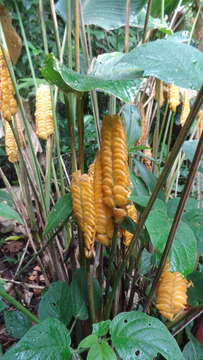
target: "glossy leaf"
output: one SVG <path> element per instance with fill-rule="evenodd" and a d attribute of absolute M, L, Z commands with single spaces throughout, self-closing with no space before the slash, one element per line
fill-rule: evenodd
<path fill-rule="evenodd" d="M 89 1 L 82 0 L 84 21 L 85 25 L 95 25 L 101 27 L 107 31 L 113 29 L 121 27 L 125 24 L 125 0 L 108 0 L 102 0 L 98 1 L 92 0 L 87 0 Z M 146 0 L 131 0 L 131 8 L 130 25 L 133 25 L 136 20 L 136 15 L 142 8 L 146 4 Z M 60 16 L 66 21 L 66 0 L 59 0 L 56 5 L 56 9 Z"/>
<path fill-rule="evenodd" d="M 67 93 L 71 92 L 80 93 L 95 90 L 103 91 L 107 93 L 115 96 L 125 102 L 130 103 L 134 101 L 135 94 L 137 87 L 134 80 L 104 80 L 100 78 L 94 76 L 82 74 L 73 71 L 68 68 L 51 55 L 47 55 L 45 65 L 42 69 L 42 74 L 46 80 L 53 84 L 57 85 L 61 90 Z"/>
<path fill-rule="evenodd" d="M 69 194 L 65 194 L 64 196 L 59 199 L 54 207 L 51 211 L 48 216 L 47 223 L 43 233 L 44 236 L 48 234 L 49 232 L 54 230 L 57 227 L 67 220 L 70 215 L 71 215 L 72 211 L 71 195 Z"/>
<path fill-rule="evenodd" d="M 171 40 L 169 39 L 165 40 L 165 39 L 149 42 L 138 47 L 126 54 L 115 64 L 117 71 L 123 72 L 124 70 L 127 75 L 130 71 L 132 73 L 133 67 L 136 71 L 137 69 L 144 70 L 144 76 L 153 76 L 162 80 L 168 83 L 174 83 L 178 86 L 198 90 L 203 83 L 203 56 L 202 52 L 195 48 L 186 44 Z"/>
<path fill-rule="evenodd" d="M 25 334 L 30 328 L 32 326 L 32 322 L 31 321 L 26 315 L 19 311 L 16 311 L 12 310 L 14 311 L 4 311 L 4 319 L 6 327 L 7 332 L 13 337 L 18 339 L 22 338 Z"/>
<path fill-rule="evenodd" d="M 90 347 L 98 342 L 98 338 L 97 336 L 92 334 L 93 335 L 90 335 L 84 338 L 80 343 L 78 347 L 79 348 L 90 348 Z"/>
<path fill-rule="evenodd" d="M 105 320 L 107 321 L 103 321 L 96 323 L 93 324 L 93 329 L 92 333 L 98 336 L 104 336 L 108 333 L 111 322 L 111 320 Z"/>
<path fill-rule="evenodd" d="M 134 105 L 127 105 L 126 103 L 122 109 L 122 116 L 125 129 L 127 137 L 128 142 L 128 146 L 130 149 L 132 145 L 133 146 L 139 138 L 140 136 L 140 114 L 136 106 Z"/>
<path fill-rule="evenodd" d="M 134 234 L 136 230 L 136 224 L 130 217 L 126 216 L 120 225 L 121 225 L 122 229 L 126 230 L 132 234 Z"/>
<path fill-rule="evenodd" d="M 23 221 L 21 217 L 13 208 L 6 204 L 2 202 L 0 204 L 0 216 L 6 219 L 9 219 L 17 221 L 19 223 L 23 224 Z"/>
<path fill-rule="evenodd" d="M 38 314 L 41 320 L 44 320 L 50 317 L 55 318 L 61 321 L 66 325 L 68 324 L 71 319 L 72 315 L 71 296 L 70 286 L 69 288 L 66 282 L 56 282 L 52 283 L 47 291 L 42 297 L 40 301 L 38 310 Z"/>
<path fill-rule="evenodd" d="M 137 311 L 130 311 L 132 312 L 121 313 L 114 318 L 111 325 L 110 330 L 113 345 L 121 359 L 126 360 L 152 360 L 159 352 L 166 360 L 182 360 L 184 359 L 178 346 L 177 343 L 162 322 L 155 318 Z"/>
<path fill-rule="evenodd" d="M 203 274 L 200 272 L 194 271 L 196 272 L 191 273 L 187 278 L 188 278 L 188 280 L 192 281 L 193 286 L 191 286 L 188 290 L 189 300 L 189 304 L 193 306 L 198 305 L 198 304 L 203 302 L 203 285 L 202 287 L 203 281 Z"/>
<path fill-rule="evenodd" d="M 184 222 L 186 222 L 191 228 L 192 229 L 197 240 L 197 245 L 199 254 L 202 255 L 203 253 L 203 214 L 202 209 L 193 208 L 188 211 L 186 211 L 182 218 Z"/>
<path fill-rule="evenodd" d="M 13 203 L 11 195 L 6 191 L 2 190 L 0 190 L 0 202 L 4 202 L 8 205 L 12 206 Z"/>
<path fill-rule="evenodd" d="M 117 360 L 116 354 L 115 353 L 108 343 L 104 341 L 100 342 L 99 344 L 99 342 L 91 346 L 87 356 L 87 360 Z"/>
<path fill-rule="evenodd" d="M 49 318 L 43 322 L 38 325 L 33 326 L 16 345 L 10 348 L 7 352 L 2 358 L 2 360 L 48 360 L 67 360 L 71 359 L 71 354 L 69 349 L 70 343 L 70 337 L 68 331 L 62 323 L 56 319 Z"/>
<path fill-rule="evenodd" d="M 202 360 L 203 358 L 203 347 L 199 342 L 192 334 L 189 330 L 188 328 L 186 331 L 188 336 L 190 340 L 185 346 L 183 350 L 184 359 L 187 360 Z"/>
<path fill-rule="evenodd" d="M 192 272 L 194 268 L 196 260 L 197 252 L 197 244 L 196 239 L 193 232 L 189 226 L 185 223 L 181 222 L 177 230 L 176 234 L 170 253 L 170 270 L 181 272 L 185 276 Z M 146 221 L 146 226 L 152 243 L 156 250 L 159 260 L 164 249 L 172 223 L 172 220 L 168 216 L 166 207 L 164 208 L 154 208 L 150 213 Z"/>

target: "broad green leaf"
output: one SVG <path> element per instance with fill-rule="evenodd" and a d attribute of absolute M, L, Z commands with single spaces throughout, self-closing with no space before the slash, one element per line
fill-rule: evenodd
<path fill-rule="evenodd" d="M 3 202 L 8 203 L 6 204 L 12 206 L 13 202 L 11 195 L 6 191 L 2 190 L 0 190 L 0 202 Z"/>
<path fill-rule="evenodd" d="M 98 336 L 104 336 L 108 333 L 111 322 L 111 320 L 105 320 L 107 321 L 103 321 L 96 323 L 93 324 L 93 329 L 92 333 Z"/>
<path fill-rule="evenodd" d="M 137 89 L 137 86 L 134 80 L 104 80 L 100 78 L 94 76 L 81 74 L 73 71 L 68 68 L 64 65 L 59 62 L 53 55 L 48 55 L 46 58 L 45 65 L 42 69 L 42 74 L 46 80 L 53 84 L 57 85 L 61 90 L 67 93 L 71 92 L 80 93 L 95 90 L 103 91 L 107 93 L 115 96 L 125 102 L 130 103 L 134 102 L 135 93 Z"/>
<path fill-rule="evenodd" d="M 84 320 L 88 319 L 88 308 L 87 291 L 86 278 L 84 269 L 81 268 L 76 270 L 73 275 L 73 279 L 71 285 L 72 312 L 74 317 L 80 319 L 80 320 Z M 102 292 L 98 282 L 94 277 L 93 282 L 94 298 L 95 308 L 97 309 L 100 307 L 101 301 Z"/>
<path fill-rule="evenodd" d="M 72 210 L 71 195 L 69 194 L 65 194 L 64 196 L 59 199 L 54 207 L 51 211 L 48 216 L 47 223 L 43 233 L 44 236 L 48 234 L 51 230 L 52 231 L 62 223 L 66 221 L 71 214 Z"/>
<path fill-rule="evenodd" d="M 134 171 L 130 169 L 130 178 L 132 185 L 132 191 L 134 195 L 139 196 L 149 196 L 149 192 L 144 183 L 139 177 L 135 175 Z"/>
<path fill-rule="evenodd" d="M 32 326 L 32 322 L 31 321 L 26 315 L 19 311 L 15 311 L 13 310 L 11 311 L 4 311 L 4 318 L 7 332 L 13 337 L 18 339 L 22 338 L 25 334 L 30 328 Z"/>
<path fill-rule="evenodd" d="M 134 234 L 136 230 L 136 223 L 128 216 L 126 216 L 120 225 L 121 225 L 122 229 L 126 230 L 132 234 Z"/>
<path fill-rule="evenodd" d="M 130 149 L 132 145 L 133 146 L 139 138 L 140 136 L 140 114 L 136 106 L 134 105 L 130 105 L 126 104 L 122 109 L 122 116 L 125 129 L 127 137 L 128 142 L 128 146 Z"/>
<path fill-rule="evenodd" d="M 0 205 L 0 216 L 7 219 L 15 220 L 19 223 L 23 224 L 23 221 L 21 217 L 13 208 L 6 204 L 1 202 Z"/>
<path fill-rule="evenodd" d="M 80 343 L 78 347 L 79 348 L 90 348 L 90 347 L 98 342 L 98 338 L 97 336 L 92 334 L 93 335 L 90 335 L 84 338 Z"/>
<path fill-rule="evenodd" d="M 92 0 L 82 0 L 83 12 L 84 21 L 85 25 L 95 25 L 101 27 L 107 31 L 113 29 L 118 28 L 125 25 L 125 7 L 126 5 L 125 0 L 102 0 L 98 1 Z M 135 19 L 137 14 L 142 8 L 146 4 L 146 0 L 131 0 L 131 4 L 130 25 L 133 25 L 136 19 Z M 56 10 L 62 18 L 66 21 L 66 0 L 59 0 L 56 5 Z"/>
<path fill-rule="evenodd" d="M 71 340 L 68 332 L 65 326 L 58 320 L 53 318 L 49 318 L 43 322 L 38 325 L 33 326 L 16 345 L 9 349 L 6 354 L 2 358 L 2 360 L 55 360 L 67 360 L 71 359 L 71 353 L 69 348 Z"/>
<path fill-rule="evenodd" d="M 196 239 L 193 232 L 189 226 L 185 223 L 181 222 L 177 230 L 173 244 L 170 253 L 170 270 L 181 272 L 185 276 L 192 272 L 194 268 L 196 260 L 197 252 L 197 244 Z M 158 258 L 160 258 L 165 246 L 172 223 L 172 220 L 168 217 L 166 208 L 154 208 L 150 213 L 146 221 L 146 226 L 152 243 L 156 250 Z"/>
<path fill-rule="evenodd" d="M 155 176 L 146 168 L 144 164 L 139 161 L 135 159 L 134 160 L 135 166 L 139 174 L 139 175 L 142 179 L 146 185 L 150 193 L 152 192 L 155 186 L 157 181 Z"/>
<path fill-rule="evenodd" d="M 175 197 L 177 198 L 170 199 L 167 203 L 167 212 L 169 216 L 173 218 L 175 215 L 179 201 L 180 201 L 180 197 Z M 185 208 L 185 211 L 191 210 L 195 210 L 193 209 L 197 208 L 197 199 L 195 199 L 191 197 L 190 196 L 187 200 Z"/>
<path fill-rule="evenodd" d="M 202 209 L 193 208 L 192 210 L 186 211 L 182 218 L 184 222 L 185 222 L 190 226 L 193 231 L 195 236 L 196 236 L 197 241 L 197 245 L 199 254 L 203 255 L 203 213 Z"/>
<path fill-rule="evenodd" d="M 112 344 L 118 353 L 120 358 L 124 360 L 152 360 L 159 352 L 166 360 L 184 360 L 183 356 L 175 340 L 162 322 L 155 318 L 137 311 L 127 312 L 121 313 L 114 318 L 110 327 L 110 331 L 112 339 Z"/>
<path fill-rule="evenodd" d="M 187 328 L 186 332 L 190 340 L 185 346 L 183 350 L 184 359 L 187 360 L 202 360 L 203 358 L 203 347 L 199 342 L 191 333 L 188 328 Z"/>
<path fill-rule="evenodd" d="M 139 272 L 142 276 L 143 275 L 150 271 L 152 266 L 152 254 L 150 253 L 145 249 L 143 249 L 139 264 Z"/>
<path fill-rule="evenodd" d="M 71 292 L 70 287 L 68 287 L 67 283 L 57 281 L 59 282 L 56 282 L 52 283 L 47 291 L 42 297 L 40 301 L 38 310 L 38 314 L 41 320 L 44 320 L 50 317 L 55 318 L 61 321 L 66 325 L 68 324 L 71 319 L 72 315 L 71 296 Z"/>
<path fill-rule="evenodd" d="M 100 342 L 102 343 L 97 343 L 91 346 L 87 356 L 87 360 L 117 360 L 116 354 L 115 353 L 108 343 L 104 341 Z"/>
<path fill-rule="evenodd" d="M 188 159 L 192 162 L 193 159 L 197 148 L 198 142 L 198 140 L 188 140 L 184 142 L 182 149 L 185 154 L 187 159 Z M 200 172 L 203 173 L 203 159 L 201 159 L 199 169 Z"/>
<path fill-rule="evenodd" d="M 174 83 L 178 86 L 198 90 L 203 83 L 203 56 L 202 52 L 191 46 L 178 42 L 169 39 L 167 40 L 163 39 L 146 43 L 126 54 L 115 64 L 116 71 L 121 73 L 125 71 L 127 75 L 132 72 L 133 68 L 137 71 L 137 69 L 144 70 L 144 76 L 153 76 L 162 80 L 168 83 Z"/>
<path fill-rule="evenodd" d="M 193 286 L 191 286 L 188 290 L 189 301 L 188 301 L 190 305 L 195 306 L 203 302 L 203 285 L 202 287 L 203 281 L 203 273 L 195 271 L 196 272 L 191 273 L 187 278 L 192 282 Z"/>

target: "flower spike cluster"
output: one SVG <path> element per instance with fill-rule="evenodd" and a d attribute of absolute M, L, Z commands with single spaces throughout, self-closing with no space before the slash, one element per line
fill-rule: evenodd
<path fill-rule="evenodd" d="M 186 308 L 187 304 L 187 288 L 192 284 L 186 280 L 179 272 L 169 272 L 169 262 L 167 261 L 162 272 L 158 285 L 156 295 L 156 306 L 159 311 L 163 316 L 171 321 L 173 320 L 175 316 L 182 312 Z"/>
<path fill-rule="evenodd" d="M 53 135 L 54 131 L 54 125 L 52 108 L 51 97 L 50 89 L 49 85 L 45 85 L 43 84 L 38 87 L 36 95 L 36 109 L 35 113 L 36 127 L 36 133 L 38 137 L 44 140 L 47 140 L 49 136 Z"/>

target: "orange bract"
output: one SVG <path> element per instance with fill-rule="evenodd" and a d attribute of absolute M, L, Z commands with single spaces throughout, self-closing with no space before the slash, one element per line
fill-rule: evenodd
<path fill-rule="evenodd" d="M 169 263 L 167 262 L 162 273 L 157 287 L 156 298 L 156 307 L 164 317 L 172 321 L 176 315 L 180 313 L 186 308 L 187 302 L 187 288 L 191 285 L 180 273 L 176 272 L 169 272 Z"/>
<path fill-rule="evenodd" d="M 38 89 L 37 88 L 36 99 L 36 110 L 35 114 L 36 126 L 36 133 L 38 137 L 44 140 L 47 140 L 49 136 L 53 134 L 54 132 L 54 126 L 52 108 L 51 98 L 50 87 L 47 85 L 40 85 Z"/>
<path fill-rule="evenodd" d="M 168 87 L 168 100 L 170 109 L 174 112 L 176 111 L 177 106 L 179 106 L 180 102 L 180 88 L 173 84 L 169 84 Z"/>
<path fill-rule="evenodd" d="M 137 211 L 134 205 L 132 204 L 131 204 L 127 206 L 127 216 L 129 216 L 132 220 L 136 222 L 137 220 Z M 129 246 L 131 241 L 133 237 L 133 234 L 132 234 L 126 230 L 125 230 L 123 234 L 123 242 L 125 246 Z"/>
<path fill-rule="evenodd" d="M 187 118 L 189 114 L 190 110 L 190 104 L 188 94 L 188 90 L 184 90 L 184 96 L 183 101 L 181 114 L 180 119 L 180 123 L 182 127 L 184 125 Z"/>

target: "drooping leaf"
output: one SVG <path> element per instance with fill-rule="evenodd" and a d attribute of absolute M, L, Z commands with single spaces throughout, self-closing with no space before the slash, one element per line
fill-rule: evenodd
<path fill-rule="evenodd" d="M 73 279 L 71 285 L 71 290 L 72 308 L 72 312 L 74 317 L 80 319 L 80 320 L 84 320 L 88 319 L 88 304 L 87 295 L 86 278 L 85 274 L 84 269 L 81 268 L 76 270 L 73 275 Z M 95 307 L 97 310 L 100 306 L 101 302 L 101 295 L 102 297 L 101 289 L 97 280 L 98 279 L 93 278 L 93 283 L 94 299 Z"/>
<path fill-rule="evenodd" d="M 16 220 L 19 223 L 23 224 L 23 221 L 21 217 L 13 208 L 6 204 L 1 202 L 0 205 L 0 216 L 6 219 Z"/>
<path fill-rule="evenodd" d="M 96 360 L 94 359 L 101 360 L 117 360 L 116 354 L 106 341 L 102 341 L 101 343 L 97 342 L 96 344 L 92 345 L 89 351 L 87 356 L 87 360 Z"/>
<path fill-rule="evenodd" d="M 132 73 L 133 68 L 143 70 L 145 76 L 153 76 L 162 80 L 168 83 L 174 83 L 178 86 L 198 90 L 203 83 L 203 56 L 202 52 L 191 46 L 178 42 L 168 39 L 158 40 L 146 43 L 126 54 L 115 64 L 116 71 L 121 73 L 121 72 L 125 71 L 127 75 L 130 71 Z"/>
<path fill-rule="evenodd" d="M 19 311 L 13 311 L 4 311 L 4 319 L 6 327 L 7 332 L 13 337 L 18 339 L 22 338 L 32 325 L 32 323 L 30 319 L 23 313 Z"/>
<path fill-rule="evenodd" d="M 108 333 L 111 322 L 111 320 L 105 320 L 107 321 L 103 321 L 96 323 L 93 324 L 93 329 L 92 333 L 98 336 L 104 336 Z"/>
<path fill-rule="evenodd" d="M 137 311 L 127 312 L 121 313 L 114 318 L 110 327 L 110 331 L 112 338 L 112 343 L 119 355 L 121 359 L 126 360 L 152 360 L 159 352 L 166 360 L 182 360 L 184 359 L 178 345 L 163 323 L 157 319 Z"/>
<path fill-rule="evenodd" d="M 193 286 L 192 286 L 188 289 L 189 303 L 190 305 L 195 306 L 203 302 L 203 285 L 202 287 L 203 281 L 203 274 L 200 272 L 194 271 L 194 272 L 190 274 L 187 278 L 192 282 Z"/>
<path fill-rule="evenodd" d="M 136 223 L 128 216 L 126 216 L 120 225 L 121 225 L 122 229 L 126 230 L 132 234 L 134 234 L 136 230 Z"/>
<path fill-rule="evenodd" d="M 184 359 L 187 360 L 202 360 L 203 358 L 203 347 L 199 342 L 192 334 L 188 328 L 187 328 L 186 332 L 190 340 L 185 346 L 183 350 Z"/>
<path fill-rule="evenodd" d="M 197 148 L 198 142 L 198 140 L 189 140 L 185 141 L 182 148 L 184 153 L 185 153 L 187 159 L 189 159 L 192 163 L 193 157 L 194 159 L 195 152 Z M 203 158 L 200 162 L 200 165 L 198 170 L 202 173 L 203 173 Z"/>
<path fill-rule="evenodd" d="M 72 207 L 71 198 L 70 194 L 65 194 L 64 196 L 59 199 L 54 207 L 51 211 L 48 216 L 47 223 L 43 233 L 44 236 L 48 234 L 49 232 L 53 230 L 57 227 L 62 223 L 66 221 L 71 214 L 72 210 Z"/>
<path fill-rule="evenodd" d="M 71 353 L 69 347 L 71 342 L 69 333 L 63 323 L 56 319 L 49 318 L 43 322 L 38 325 L 33 326 L 16 345 L 9 349 L 6 353 L 2 358 L 2 360 L 48 360 L 46 359 L 55 360 L 67 360 L 71 359 Z"/>
<path fill-rule="evenodd" d="M 84 21 L 85 25 L 94 25 L 99 26 L 108 31 L 109 30 L 121 27 L 125 24 L 125 0 L 117 0 L 115 3 L 115 0 L 102 0 L 98 1 L 92 0 L 87 0 L 89 1 L 82 0 L 83 13 Z M 145 4 L 147 0 L 132 0 L 131 4 L 130 25 L 133 25 L 137 14 L 142 8 Z M 66 0 L 59 0 L 56 5 L 56 10 L 62 18 L 66 21 Z"/>
<path fill-rule="evenodd" d="M 134 105 L 127 105 L 126 103 L 122 109 L 122 116 L 125 129 L 127 137 L 128 142 L 128 146 L 129 148 L 134 145 L 139 138 L 140 136 L 140 114 L 136 106 Z"/>
<path fill-rule="evenodd" d="M 103 91 L 107 93 L 115 96 L 125 102 L 130 103 L 134 102 L 135 93 L 137 90 L 137 86 L 135 80 L 104 80 L 100 78 L 94 76 L 81 74 L 73 71 L 68 68 L 64 65 L 59 62 L 53 55 L 48 55 L 46 58 L 45 65 L 42 69 L 42 73 L 45 79 L 51 83 L 56 85 L 63 91 L 67 93 L 70 92 L 81 93 L 93 90 Z"/>
<path fill-rule="evenodd" d="M 181 272 L 185 277 L 193 271 L 195 265 L 197 253 L 197 242 L 193 232 L 191 228 L 185 223 L 181 222 L 178 227 L 172 247 L 170 253 L 170 270 Z M 156 250 L 158 258 L 160 258 L 165 246 L 169 233 L 172 224 L 172 220 L 168 216 L 166 207 L 164 208 L 154 208 L 150 213 L 146 221 L 146 226 L 152 243 Z"/>
<path fill-rule="evenodd" d="M 71 293 L 70 288 L 67 284 L 68 283 L 57 281 L 59 282 L 56 282 L 52 283 L 47 291 L 42 297 L 40 301 L 38 310 L 38 314 L 41 320 L 44 320 L 50 317 L 55 318 L 61 321 L 66 325 L 68 324 L 71 319 L 72 315 L 71 297 Z"/>

